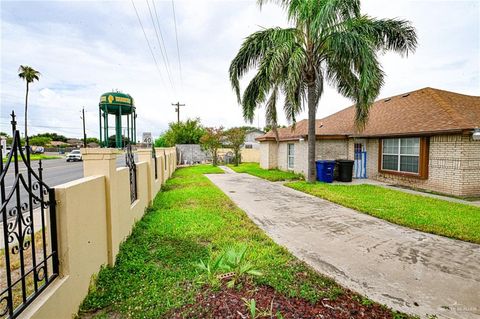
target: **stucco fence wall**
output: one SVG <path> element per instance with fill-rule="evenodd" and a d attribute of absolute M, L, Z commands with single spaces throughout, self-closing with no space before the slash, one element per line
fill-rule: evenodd
<path fill-rule="evenodd" d="M 156 152 L 157 164 L 157 178 L 155 178 L 155 163 L 150 149 L 138 149 L 137 178 L 137 198 L 132 204 L 130 197 L 130 181 L 128 167 L 116 168 L 117 151 L 112 149 L 82 149 L 84 164 L 84 178 L 54 187 L 57 203 L 57 220 L 60 269 L 58 278 L 21 314 L 19 318 L 72 318 L 76 313 L 80 304 L 87 294 L 92 279 L 104 264 L 113 265 L 121 244 L 130 233 L 134 225 L 142 216 L 167 179 L 172 175 L 176 168 L 176 148 L 157 148 Z"/>
<path fill-rule="evenodd" d="M 256 148 L 249 149 L 243 148 L 245 149 L 241 149 L 241 161 L 244 162 L 250 162 L 259 163 L 260 161 L 260 150 Z"/>

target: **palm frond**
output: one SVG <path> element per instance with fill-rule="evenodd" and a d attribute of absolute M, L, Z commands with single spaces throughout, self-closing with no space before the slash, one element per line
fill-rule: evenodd
<path fill-rule="evenodd" d="M 360 16 L 360 0 L 324 0 L 319 2 L 314 7 L 311 13 L 310 34 L 322 37 L 322 35 L 336 25 L 340 24 L 344 21 L 350 19 Z"/>
<path fill-rule="evenodd" d="M 327 49 L 326 60 L 328 67 L 327 75 L 328 79 L 337 87 L 339 92 L 343 95 L 354 100 L 356 104 L 356 125 L 359 130 L 363 129 L 368 119 L 368 114 L 369 108 L 376 98 L 384 81 L 384 74 L 380 66 L 376 53 L 377 46 L 368 35 L 356 32 L 350 28 L 346 30 L 335 32 L 330 35 L 326 44 Z"/>
<path fill-rule="evenodd" d="M 349 26 L 352 31 L 366 35 L 372 40 L 378 50 L 390 50 L 402 54 L 408 55 L 408 53 L 415 51 L 417 44 L 417 37 L 415 29 L 408 20 L 396 19 L 377 19 L 366 16 L 362 16 L 349 22 L 351 25 Z"/>
<path fill-rule="evenodd" d="M 28 83 L 34 82 L 36 80 L 38 81 L 41 74 L 40 72 L 36 70 L 29 66 L 21 65 L 20 66 L 18 70 L 19 74 L 18 73 L 19 78 L 23 79 Z"/>
<path fill-rule="evenodd" d="M 279 136 L 277 128 L 278 124 L 277 111 L 276 105 L 277 101 L 278 90 L 278 86 L 276 86 L 272 91 L 272 92 L 266 104 L 266 125 L 271 126 L 274 133 L 277 141 L 279 140 Z"/>
<path fill-rule="evenodd" d="M 241 47 L 238 53 L 232 61 L 229 70 L 229 75 L 231 84 L 236 94 L 238 102 L 241 103 L 240 85 L 239 80 L 250 70 L 259 64 L 268 52 L 278 50 L 280 46 L 286 43 L 293 43 L 297 34 L 297 30 L 293 28 L 286 29 L 278 28 L 270 28 L 256 32 L 246 38 Z"/>

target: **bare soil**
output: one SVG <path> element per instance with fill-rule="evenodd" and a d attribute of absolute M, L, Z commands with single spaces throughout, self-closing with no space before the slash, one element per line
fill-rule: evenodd
<path fill-rule="evenodd" d="M 270 286 L 255 286 L 246 283 L 242 288 L 227 288 L 224 284 L 218 292 L 213 292 L 209 289 L 197 295 L 195 304 L 187 305 L 174 311 L 168 318 L 208 318 L 241 319 L 252 318 L 247 302 L 254 299 L 256 304 L 255 318 L 333 318 L 337 319 L 366 318 L 393 318 L 392 312 L 387 308 L 372 302 L 348 291 L 334 300 L 323 299 L 313 304 L 308 301 L 297 298 L 289 298 L 275 292 Z"/>

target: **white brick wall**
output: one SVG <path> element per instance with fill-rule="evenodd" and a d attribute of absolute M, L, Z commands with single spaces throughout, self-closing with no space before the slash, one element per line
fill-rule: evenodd
<path fill-rule="evenodd" d="M 266 169 L 268 169 L 277 168 L 278 164 L 277 161 L 278 156 L 277 147 L 277 143 L 275 142 L 261 142 L 260 145 L 260 167 Z"/>
<path fill-rule="evenodd" d="M 294 172 L 306 175 L 308 167 L 308 141 L 296 141 L 294 142 L 280 142 L 278 149 L 278 168 L 282 170 L 288 170 L 287 165 L 287 145 L 290 143 L 294 144 L 295 151 L 294 166 Z M 347 140 L 318 140 L 316 143 L 316 160 L 326 159 L 324 160 L 344 159 L 348 157 L 349 145 Z"/>

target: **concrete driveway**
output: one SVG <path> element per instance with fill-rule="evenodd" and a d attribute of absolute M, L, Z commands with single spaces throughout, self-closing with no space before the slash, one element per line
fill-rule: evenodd
<path fill-rule="evenodd" d="M 480 245 L 473 244 L 417 231 L 389 223 L 304 193 L 287 188 L 280 183 L 273 183 L 249 175 L 229 172 L 227 174 L 207 175 L 209 179 L 221 189 L 259 226 L 273 239 L 320 272 L 333 278 L 342 285 L 398 310 L 423 317 L 434 314 L 441 318 L 480 318 Z"/>

